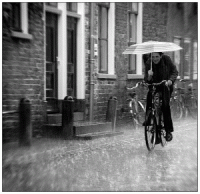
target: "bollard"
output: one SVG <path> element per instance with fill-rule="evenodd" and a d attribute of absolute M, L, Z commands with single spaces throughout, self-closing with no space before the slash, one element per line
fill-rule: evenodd
<path fill-rule="evenodd" d="M 29 99 L 22 98 L 20 101 L 19 108 L 19 146 L 31 146 L 32 133 L 32 129 L 31 112 L 31 104 Z"/>
<path fill-rule="evenodd" d="M 112 122 L 112 130 L 115 131 L 116 121 L 116 116 L 117 102 L 117 98 L 115 97 L 110 97 L 108 101 L 107 112 L 106 116 L 106 120 L 109 122 Z"/>
<path fill-rule="evenodd" d="M 70 96 L 66 96 L 63 101 L 62 104 L 62 133 L 64 137 L 72 137 L 73 135 L 73 119 L 74 105 L 74 101 L 72 97 Z"/>

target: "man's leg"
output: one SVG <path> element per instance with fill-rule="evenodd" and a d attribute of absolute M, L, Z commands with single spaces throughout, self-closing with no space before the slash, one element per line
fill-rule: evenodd
<path fill-rule="evenodd" d="M 171 132 L 173 132 L 174 131 L 173 126 L 173 124 L 171 116 L 171 112 L 169 102 L 170 104 L 170 92 L 167 87 L 164 87 L 163 90 L 163 108 L 164 112 L 163 110 L 164 123 L 166 132 L 168 137 L 166 138 L 169 142 L 172 138 Z"/>

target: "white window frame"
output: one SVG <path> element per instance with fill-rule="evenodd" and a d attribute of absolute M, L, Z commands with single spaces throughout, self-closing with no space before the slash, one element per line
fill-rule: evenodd
<path fill-rule="evenodd" d="M 108 72 L 107 74 L 99 73 L 97 74 L 98 78 L 115 79 L 116 79 L 115 68 L 115 35 L 115 3 L 110 3 L 110 8 L 108 10 Z"/>
<path fill-rule="evenodd" d="M 142 43 L 142 32 L 143 34 L 142 28 L 143 14 L 142 16 L 143 10 L 143 3 L 139 2 L 138 4 L 138 8 L 137 23 L 137 32 L 136 43 Z M 127 74 L 127 78 L 130 79 L 135 79 L 142 78 L 140 79 L 144 78 L 144 75 L 142 75 L 142 65 L 143 67 L 142 59 L 142 55 L 136 55 L 136 74 Z"/>
<path fill-rule="evenodd" d="M 67 16 L 77 17 L 77 57 L 76 55 L 77 63 L 77 81 L 76 79 L 77 87 L 77 99 L 85 99 L 85 23 L 84 25 L 85 19 L 85 7 L 84 3 L 78 3 L 77 6 L 77 13 L 67 11 L 66 7 L 66 3 L 58 3 L 58 9 L 54 8 L 54 13 L 56 13 L 59 15 L 58 20 L 58 76 L 58 99 L 63 99 L 67 94 L 67 54 L 66 56 L 67 50 L 67 26 L 66 28 L 67 20 Z"/>
<path fill-rule="evenodd" d="M 28 39 L 32 39 L 32 35 L 28 33 L 28 3 L 20 3 L 20 16 L 21 28 L 22 32 L 12 31 L 11 32 L 11 36 L 18 38 Z"/>

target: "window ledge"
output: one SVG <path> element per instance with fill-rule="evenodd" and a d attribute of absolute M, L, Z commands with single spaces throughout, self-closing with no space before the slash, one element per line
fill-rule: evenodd
<path fill-rule="evenodd" d="M 115 79 L 118 77 L 116 75 L 112 74 L 113 75 L 109 74 L 97 74 L 97 78 L 100 79 Z"/>
<path fill-rule="evenodd" d="M 127 74 L 127 79 L 143 79 L 144 77 L 144 75 L 131 74 Z"/>
<path fill-rule="evenodd" d="M 11 31 L 11 36 L 17 38 L 27 39 L 31 40 L 32 39 L 32 35 L 31 34 L 27 34 L 20 32 L 15 31 Z"/>
<path fill-rule="evenodd" d="M 81 15 L 73 12 L 67 11 L 67 16 L 69 16 L 77 18 L 81 18 Z"/>
<path fill-rule="evenodd" d="M 63 14 L 62 13 L 62 10 L 58 9 L 58 8 L 46 5 L 45 8 L 46 11 L 49 12 L 59 15 Z"/>

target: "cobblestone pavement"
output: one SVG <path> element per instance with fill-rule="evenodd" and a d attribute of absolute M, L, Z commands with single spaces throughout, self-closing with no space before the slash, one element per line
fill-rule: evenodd
<path fill-rule="evenodd" d="M 2 180 L 3 184 L 3 191 L 197 191 L 197 120 L 188 120 L 174 121 L 174 127 L 173 140 L 164 147 L 157 145 L 152 153 L 148 152 L 145 145 L 143 128 L 135 130 L 128 126 L 123 127 L 124 134 L 121 135 L 90 140 L 72 140 L 38 139 L 34 140 L 31 148 L 20 148 L 14 143 L 3 145 L 3 158 L 2 162 L 3 172 Z"/>

